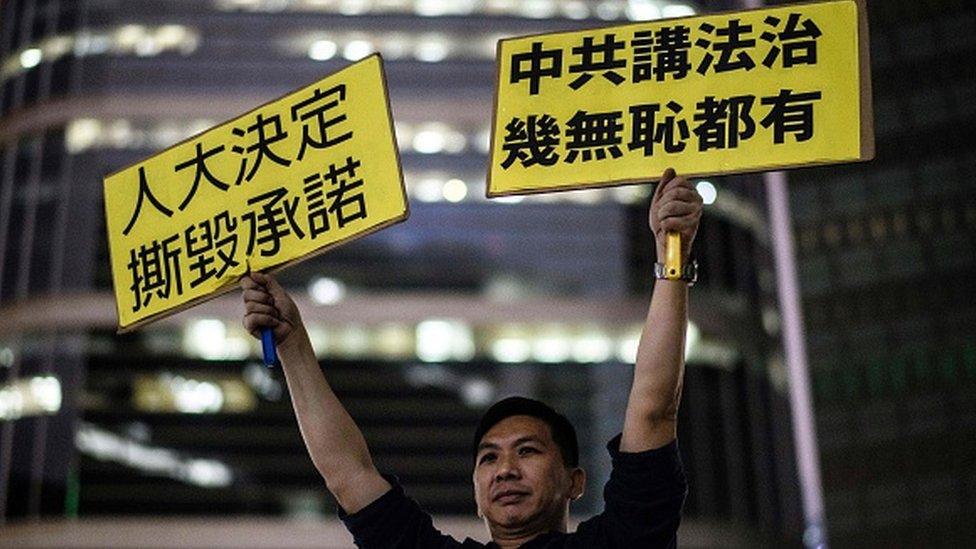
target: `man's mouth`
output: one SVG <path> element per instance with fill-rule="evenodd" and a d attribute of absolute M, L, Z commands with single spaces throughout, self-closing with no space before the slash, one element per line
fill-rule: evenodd
<path fill-rule="evenodd" d="M 504 505 L 517 503 L 530 494 L 527 491 L 511 489 L 509 490 L 504 490 L 497 493 L 493 498 L 494 502 Z"/>

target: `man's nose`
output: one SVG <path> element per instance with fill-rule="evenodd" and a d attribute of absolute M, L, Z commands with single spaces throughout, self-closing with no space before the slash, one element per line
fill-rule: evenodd
<path fill-rule="evenodd" d="M 501 456 L 498 461 L 495 477 L 499 480 L 515 478 L 519 478 L 520 474 L 517 462 L 514 456 Z"/>

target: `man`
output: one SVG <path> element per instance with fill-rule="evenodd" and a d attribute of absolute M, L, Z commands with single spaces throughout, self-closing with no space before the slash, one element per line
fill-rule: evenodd
<path fill-rule="evenodd" d="M 487 547 L 508 548 L 617 547 L 631 549 L 674 546 L 686 487 L 676 441 L 677 412 L 681 394 L 688 293 L 686 281 L 657 280 L 640 342 L 622 433 L 607 445 L 613 459 L 613 471 L 604 491 L 605 511 L 581 524 L 575 533 L 567 533 L 570 502 L 582 496 L 586 473 L 579 467 L 576 434 L 566 419 L 541 402 L 523 398 L 506 399 L 489 408 L 475 432 L 473 478 L 477 508 L 493 539 Z M 474 548 L 486 546 L 470 539 L 459 542 L 434 529 L 430 516 L 405 495 L 394 477 L 381 475 L 373 464 L 364 437 L 326 382 L 294 302 L 272 277 L 256 273 L 242 278 L 246 329 L 258 338 L 261 328 L 272 328 L 302 434 L 313 462 L 341 507 L 340 515 L 360 548 Z M 656 241 L 658 263 L 664 263 L 666 232 L 681 233 L 683 262 L 687 260 L 702 212 L 702 200 L 688 181 L 667 169 L 655 190 L 648 219 Z"/>

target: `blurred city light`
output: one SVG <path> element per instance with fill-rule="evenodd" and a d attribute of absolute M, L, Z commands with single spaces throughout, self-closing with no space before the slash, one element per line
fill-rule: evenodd
<path fill-rule="evenodd" d="M 373 52 L 373 46 L 369 41 L 363 40 L 353 40 L 348 42 L 343 49 L 343 54 L 344 58 L 350 61 L 357 61 L 367 56 Z"/>
<path fill-rule="evenodd" d="M 584 0 L 302 0 L 214 0 L 216 8 L 227 11 L 239 10 L 255 12 L 308 11 L 336 13 L 349 16 L 375 15 L 394 13 L 405 14 L 410 12 L 421 17 L 440 17 L 479 14 L 484 15 L 541 19 L 562 17 L 579 20 L 594 16 L 607 20 L 644 20 L 660 17 L 674 17 L 694 14 L 693 8 L 686 4 L 668 4 L 659 0 L 604 0 L 597 2 L 588 2 Z"/>
<path fill-rule="evenodd" d="M 417 132 L 413 139 L 412 146 L 415 151 L 422 154 L 433 154 L 441 152 L 445 148 L 446 140 L 446 133 L 443 126 L 438 124 L 430 124 Z"/>
<path fill-rule="evenodd" d="M 696 184 L 696 189 L 702 198 L 704 205 L 712 205 L 717 199 L 717 189 L 714 184 L 708 181 L 701 181 Z"/>
<path fill-rule="evenodd" d="M 416 354 L 419 359 L 428 362 L 441 362 L 449 360 L 467 361 L 474 357 L 475 353 L 474 337 L 470 326 L 465 322 L 454 320 L 431 319 L 420 322 L 416 329 Z"/>
<path fill-rule="evenodd" d="M 15 358 L 14 352 L 12 348 L 8 347 L 0 347 L 0 367 L 9 368 L 13 365 Z"/>
<path fill-rule="evenodd" d="M 138 470 L 146 474 L 169 477 L 182 482 L 206 488 L 214 488 L 230 486 L 234 480 L 233 472 L 227 465 L 219 461 L 206 459 L 197 459 L 186 457 L 175 451 L 158 447 L 153 447 L 131 439 L 125 438 L 86 422 L 82 422 L 75 433 L 75 446 L 80 452 L 102 461 L 112 461 Z"/>
<path fill-rule="evenodd" d="M 487 380 L 480 378 L 472 378 L 465 381 L 462 386 L 461 393 L 462 399 L 467 406 L 475 408 L 487 406 L 493 402 L 495 398 L 495 386 Z"/>
<path fill-rule="evenodd" d="M 55 376 L 37 376 L 27 379 L 15 380 L 0 387 L 0 421 L 13 420 L 25 417 L 54 414 L 60 410 L 62 402 L 62 394 L 60 381 Z"/>
<path fill-rule="evenodd" d="M 628 0 L 627 12 L 628 18 L 635 21 L 644 21 L 658 19 L 661 17 L 661 10 L 657 2 L 650 0 Z"/>
<path fill-rule="evenodd" d="M 415 184 L 410 186 L 414 198 L 422 202 L 436 202 L 440 200 L 443 195 L 443 181 L 435 177 L 427 177 L 420 180 Z"/>
<path fill-rule="evenodd" d="M 569 361 L 572 345 L 567 331 L 557 326 L 557 327 L 545 327 L 540 334 L 533 338 L 532 349 L 532 358 L 538 362 L 549 363 L 557 363 Z"/>
<path fill-rule="evenodd" d="M 133 51 L 141 40 L 147 35 L 147 30 L 145 26 L 132 24 L 134 25 L 125 25 L 116 29 L 114 33 L 114 42 L 120 50 Z"/>
<path fill-rule="evenodd" d="M 191 414 L 214 413 L 220 410 L 224 401 L 223 394 L 220 388 L 212 382 L 187 379 L 177 376 L 171 380 L 171 390 L 173 394 L 175 407 L 178 412 Z"/>
<path fill-rule="evenodd" d="M 415 353 L 415 333 L 407 324 L 393 323 L 384 323 L 377 327 L 374 333 L 375 349 L 377 355 L 384 359 L 405 359 L 412 358 Z"/>
<path fill-rule="evenodd" d="M 468 189 L 464 181 L 455 178 L 447 181 L 442 188 L 444 199 L 449 202 L 456 203 L 463 201 L 467 195 Z"/>
<path fill-rule="evenodd" d="M 370 10 L 372 1 L 368 0 L 340 0 L 338 3 L 338 12 L 342 14 L 342 15 L 351 16 L 361 15 L 366 13 Z"/>
<path fill-rule="evenodd" d="M 693 322 L 689 321 L 687 327 L 685 341 L 685 356 L 686 358 L 693 353 L 701 341 L 701 332 L 698 326 Z"/>
<path fill-rule="evenodd" d="M 42 61 L 42 51 L 37 48 L 30 48 L 23 51 L 20 55 L 20 64 L 25 69 L 29 69 L 37 66 Z"/>
<path fill-rule="evenodd" d="M 244 369 L 243 374 L 243 378 L 249 387 L 258 395 L 265 400 L 270 401 L 279 401 L 283 393 L 283 388 L 281 383 L 271 374 L 271 370 L 261 363 L 251 362 Z"/>
<path fill-rule="evenodd" d="M 596 330 L 591 330 L 574 339 L 572 346 L 572 359 L 577 362 L 584 363 L 599 363 L 609 361 L 613 354 L 613 345 L 612 340 L 601 332 Z"/>
<path fill-rule="evenodd" d="M 519 14 L 525 17 L 535 19 L 543 19 L 553 17 L 556 13 L 556 2 L 553 0 L 521 0 L 519 3 Z"/>
<path fill-rule="evenodd" d="M 184 335 L 184 346 L 188 354 L 208 359 L 218 359 L 224 356 L 224 341 L 226 337 L 226 328 L 223 321 L 215 319 L 202 319 L 188 323 Z"/>
<path fill-rule="evenodd" d="M 590 16 L 590 11 L 587 3 L 583 0 L 565 0 L 561 5 L 561 10 L 563 15 L 568 18 L 577 20 L 584 19 Z"/>
<path fill-rule="evenodd" d="M 623 337 L 618 341 L 617 348 L 617 359 L 622 362 L 628 364 L 635 364 L 636 361 L 640 335 L 639 327 Z"/>
<path fill-rule="evenodd" d="M 674 18 L 691 16 L 696 14 L 695 10 L 692 6 L 685 4 L 668 4 L 663 7 L 661 14 L 663 18 Z"/>
<path fill-rule="evenodd" d="M 450 44 L 443 35 L 436 34 L 424 36 L 417 44 L 415 49 L 414 56 L 420 61 L 433 63 L 442 61 L 447 58 L 450 51 Z"/>
<path fill-rule="evenodd" d="M 532 352 L 532 346 L 530 342 L 524 338 L 512 337 L 496 339 L 491 345 L 491 350 L 493 358 L 499 362 L 508 363 L 519 363 L 528 361 Z"/>
<path fill-rule="evenodd" d="M 357 324 L 350 324 L 341 328 L 336 332 L 334 342 L 334 348 L 338 356 L 345 358 L 355 358 L 364 356 L 368 354 L 370 350 L 370 334 L 366 328 Z"/>
<path fill-rule="evenodd" d="M 244 333 L 243 328 L 235 325 L 231 331 L 223 321 L 216 319 L 198 319 L 189 321 L 185 326 L 183 333 L 183 350 L 189 356 L 197 357 L 209 360 L 243 359 L 250 355 L 251 345 L 248 335 Z"/>
<path fill-rule="evenodd" d="M 308 52 L 309 57 L 314 60 L 321 61 L 332 59 L 338 53 L 338 47 L 336 43 L 330 40 L 321 39 L 314 42 L 310 45 Z"/>
<path fill-rule="evenodd" d="M 347 292 L 345 284 L 340 280 L 327 277 L 316 277 L 309 286 L 308 292 L 311 299 L 316 303 L 320 305 L 333 305 L 342 301 L 345 297 Z"/>
<path fill-rule="evenodd" d="M 218 377 L 196 378 L 189 374 L 173 374 L 166 371 L 159 374 L 144 374 L 135 377 L 132 387 L 132 403 L 134 408 L 143 412 L 156 413 L 211 414 L 222 413 L 244 413 L 253 410 L 257 404 L 255 394 L 243 377 Z"/>

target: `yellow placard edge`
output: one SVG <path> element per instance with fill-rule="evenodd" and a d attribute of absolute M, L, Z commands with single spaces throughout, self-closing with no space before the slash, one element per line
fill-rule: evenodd
<path fill-rule="evenodd" d="M 692 178 L 768 172 L 794 168 L 814 167 L 873 160 L 875 153 L 870 66 L 869 33 L 867 17 L 867 0 L 808 0 L 741 10 L 729 10 L 711 13 L 658 19 L 654 23 L 676 20 L 687 20 L 715 16 L 721 16 L 758 11 L 766 11 L 793 6 L 819 5 L 838 3 L 851 3 L 855 5 L 858 27 L 858 41 L 860 104 L 860 157 L 855 159 L 805 162 L 805 163 L 757 166 L 750 168 L 717 172 L 698 172 L 679 175 Z M 659 176 L 654 175 L 644 179 L 620 179 L 591 183 L 579 183 L 538 188 L 492 191 L 491 183 L 494 163 L 496 122 L 500 93 L 502 46 L 504 42 L 536 37 L 565 35 L 637 25 L 640 21 L 622 24 L 610 24 L 592 28 L 532 34 L 501 39 L 496 42 L 496 69 L 494 98 L 492 110 L 491 136 L 486 179 L 486 198 L 540 194 L 555 192 L 592 189 L 651 183 L 659 180 Z"/>
<path fill-rule="evenodd" d="M 867 14 L 867 0 L 855 0 L 858 22 L 859 71 L 860 87 L 860 133 L 860 142 L 861 162 L 874 159 L 876 152 L 874 126 L 873 103 L 873 92 L 870 68 L 870 39 L 869 24 Z"/>
<path fill-rule="evenodd" d="M 654 174 L 644 178 L 633 178 L 617 179 L 597 182 L 550 186 L 542 188 L 516 189 L 501 191 L 486 191 L 487 198 L 511 196 L 542 194 L 553 192 L 607 188 L 622 186 L 656 183 L 660 180 L 660 174 Z M 688 179 L 721 176 L 748 174 L 799 168 L 809 168 L 846 163 L 861 162 L 871 160 L 871 158 L 853 158 L 845 160 L 837 160 L 819 161 L 791 164 L 763 165 L 735 170 L 728 170 L 719 172 L 711 171 L 681 173 L 677 175 Z"/>
<path fill-rule="evenodd" d="M 360 233 L 351 235 L 269 269 L 268 273 L 275 273 L 299 262 L 306 260 L 349 242 L 402 222 L 409 218 L 410 208 L 407 197 L 399 148 L 397 143 L 396 130 L 393 120 L 386 75 L 382 55 L 377 52 L 338 70 L 289 91 L 278 97 L 250 110 L 191 136 L 184 140 L 152 155 L 109 174 L 103 177 L 103 192 L 108 193 L 107 180 L 114 175 L 150 160 L 168 151 L 191 141 L 202 134 L 221 127 L 281 100 L 297 91 L 331 76 L 337 75 L 373 57 L 377 57 L 380 64 L 380 73 L 388 120 L 391 130 L 392 144 L 395 155 L 404 210 L 402 214 Z M 114 265 L 111 267 L 113 294 L 116 298 L 115 315 L 116 313 L 117 334 L 125 334 L 151 323 L 184 311 L 236 289 L 238 283 L 229 284 L 203 296 L 198 297 L 180 305 L 154 314 L 127 325 L 123 326 L 119 314 L 117 284 Z M 112 239 L 108 238 L 110 258 L 115 258 L 112 248 Z M 103 199 L 103 207 L 108 220 L 108 210 L 107 201 Z"/>
<path fill-rule="evenodd" d="M 366 57 L 300 86 L 293 88 L 277 97 L 268 101 L 241 114 L 232 117 L 190 136 L 185 139 L 151 155 L 108 174 L 103 177 L 103 185 L 109 179 L 122 172 L 149 161 L 163 154 L 172 149 L 179 147 L 192 141 L 201 135 L 225 126 L 239 119 L 243 118 L 272 104 L 280 101 L 300 90 L 319 82 L 326 78 L 338 75 L 356 66 L 364 63 L 373 57 L 379 57 L 381 72 L 383 65 L 382 55 L 377 52 Z"/>

